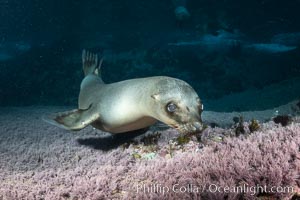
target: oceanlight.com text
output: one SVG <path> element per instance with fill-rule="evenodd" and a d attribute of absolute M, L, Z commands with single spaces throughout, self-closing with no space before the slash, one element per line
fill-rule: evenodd
<path fill-rule="evenodd" d="M 157 193 L 164 194 L 172 192 L 173 193 L 208 193 L 206 192 L 213 193 L 247 193 L 251 195 L 255 195 L 261 193 L 294 193 L 294 187 L 290 186 L 262 186 L 258 185 L 252 186 L 245 184 L 238 186 L 219 186 L 216 184 L 206 184 L 202 186 L 190 184 L 186 185 L 175 184 L 171 186 L 165 186 L 162 184 L 138 184 L 135 189 L 137 193 Z"/>

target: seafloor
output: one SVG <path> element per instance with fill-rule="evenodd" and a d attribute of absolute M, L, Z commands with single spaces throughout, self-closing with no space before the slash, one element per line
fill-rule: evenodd
<path fill-rule="evenodd" d="M 137 134 L 121 134 L 112 137 L 91 127 L 77 132 L 66 131 L 43 122 L 42 117 L 47 114 L 68 109 L 61 107 L 46 107 L 0 108 L 0 200 L 26 199 L 162 199 L 242 199 L 269 198 L 290 199 L 297 194 L 299 184 L 300 164 L 300 121 L 299 114 L 300 110 L 298 101 L 291 103 L 271 110 L 239 113 L 230 113 L 204 112 L 203 117 L 205 123 L 209 125 L 202 133 L 184 137 L 180 136 L 175 130 L 167 128 L 158 124 L 148 130 L 145 135 L 141 135 L 134 138 Z M 294 192 L 285 192 L 267 193 L 261 190 L 256 193 L 219 192 L 208 190 L 211 184 L 221 187 L 235 187 L 243 185 L 252 186 L 282 187 L 290 186 L 294 188 Z M 277 125 L 272 119 L 277 116 L 283 116 L 283 121 L 287 118 L 287 124 L 279 120 Z M 179 187 L 188 187 L 188 185 L 198 187 L 188 191 L 178 191 Z M 252 119 L 258 120 L 259 124 L 253 123 Z M 177 184 L 177 190 L 171 190 Z M 171 189 L 163 192 L 162 188 Z M 244 122 L 238 117 L 243 116 Z"/>

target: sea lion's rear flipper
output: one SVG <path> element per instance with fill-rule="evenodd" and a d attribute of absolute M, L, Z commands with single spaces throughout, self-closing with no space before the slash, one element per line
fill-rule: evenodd
<path fill-rule="evenodd" d="M 69 111 L 57 113 L 44 119 L 44 121 L 61 128 L 68 130 L 80 130 L 84 128 L 96 120 L 99 119 L 100 115 L 98 112 L 95 112 L 91 105 L 89 108 L 85 109 L 76 109 Z"/>
<path fill-rule="evenodd" d="M 84 75 L 86 76 L 92 74 L 99 76 L 101 79 L 101 66 L 103 61 L 103 57 L 99 62 L 98 59 L 98 55 L 85 50 L 83 50 L 82 55 L 82 60 Z"/>

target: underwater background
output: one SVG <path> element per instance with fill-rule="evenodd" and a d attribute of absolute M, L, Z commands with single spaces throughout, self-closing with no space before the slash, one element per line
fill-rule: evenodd
<path fill-rule="evenodd" d="M 156 199 L 241 200 L 274 199 L 295 200 L 300 198 L 300 9 L 300 0 L 98 0 L 0 0 L 0 200 L 51 200 Z M 55 113 L 77 108 L 80 85 L 83 75 L 81 55 L 83 48 L 104 58 L 101 70 L 104 82 L 111 83 L 128 79 L 153 76 L 172 76 L 186 81 L 196 90 L 204 105 L 202 130 L 187 134 L 181 134 L 175 129 L 159 123 L 141 130 L 113 135 L 89 126 L 77 132 L 62 129 L 45 122 L 45 117 Z M 209 186 L 234 189 L 246 186 L 242 191 L 211 191 Z M 156 186 L 171 190 L 164 192 L 155 190 Z M 188 186 L 195 186 L 189 191 Z"/>
<path fill-rule="evenodd" d="M 123 1 L 117 0 L 64 1 L 26 0 L 21 2 L 16 0 L 0 0 L 1 13 L 0 38 L 0 106 L 56 105 L 71 106 L 77 105 L 79 86 L 83 76 L 81 60 L 81 49 L 88 49 L 104 57 L 103 69 L 103 80 L 108 83 L 134 78 L 161 75 L 165 75 L 183 79 L 193 86 L 204 103 L 205 109 L 216 111 L 238 111 L 267 109 L 282 105 L 299 98 L 300 90 L 300 22 L 300 0 L 279 1 L 269 0 L 167 0 L 163 1 L 155 0 L 148 1 L 134 0 Z"/>

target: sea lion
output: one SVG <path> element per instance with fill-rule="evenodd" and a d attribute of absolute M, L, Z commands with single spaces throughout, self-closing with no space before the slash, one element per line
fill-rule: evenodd
<path fill-rule="evenodd" d="M 83 50 L 82 57 L 83 69 L 85 76 L 81 84 L 78 104 L 79 108 L 74 110 L 58 113 L 46 120 L 48 122 L 59 127 L 69 130 L 79 130 L 84 128 L 89 125 L 106 132 L 115 133 L 121 133 L 140 129 L 151 126 L 158 120 L 176 129 L 182 133 L 186 133 L 198 131 L 202 129 L 202 125 L 201 114 L 203 110 L 203 106 L 197 94 L 189 84 L 179 79 L 163 76 L 157 76 L 153 77 L 132 79 L 105 85 L 101 77 L 101 68 L 102 60 L 98 62 L 98 55 Z"/>

